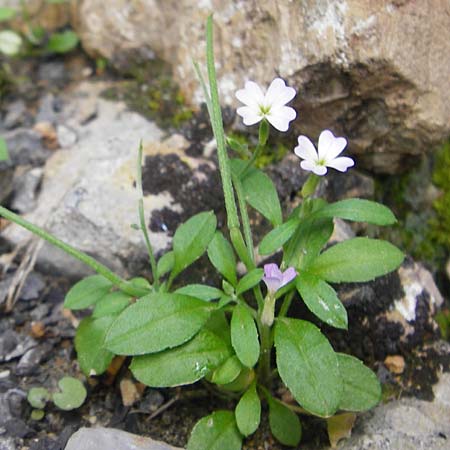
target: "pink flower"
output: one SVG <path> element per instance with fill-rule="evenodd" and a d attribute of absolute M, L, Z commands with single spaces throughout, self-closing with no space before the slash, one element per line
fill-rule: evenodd
<path fill-rule="evenodd" d="M 262 278 L 266 285 L 268 289 L 269 293 L 274 293 L 294 279 L 298 275 L 293 267 L 289 267 L 286 271 L 282 272 L 276 264 L 273 263 L 264 265 L 264 272 L 265 276 Z"/>

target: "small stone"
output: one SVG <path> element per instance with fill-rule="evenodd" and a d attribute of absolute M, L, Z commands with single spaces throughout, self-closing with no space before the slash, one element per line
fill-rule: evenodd
<path fill-rule="evenodd" d="M 39 122 L 32 128 L 41 135 L 46 147 L 49 149 L 53 150 L 57 149 L 59 145 L 56 130 L 51 122 Z"/>
<path fill-rule="evenodd" d="M 0 437 L 0 450 L 17 450 L 14 439 L 8 437 L 4 438 L 5 437 Z"/>
<path fill-rule="evenodd" d="M 57 130 L 57 135 L 58 141 L 61 147 L 64 148 L 69 148 L 73 146 L 77 141 L 77 136 L 76 132 L 69 128 L 63 125 L 58 125 Z"/>
<path fill-rule="evenodd" d="M 37 339 L 41 338 L 45 335 L 46 331 L 45 325 L 41 322 L 39 321 L 35 322 L 32 322 L 31 325 L 31 333 L 32 337 L 37 338 Z"/>
<path fill-rule="evenodd" d="M 27 351 L 21 358 L 19 362 L 16 367 L 16 371 L 15 371 L 17 375 L 30 375 L 34 373 L 38 369 L 40 364 L 44 360 L 45 356 L 49 354 L 52 348 L 50 345 L 44 344 L 33 348 Z"/>
<path fill-rule="evenodd" d="M 30 165 L 35 166 L 44 164 L 47 158 L 50 154 L 49 150 L 44 149 L 41 142 L 41 135 L 35 131 L 27 129 L 18 128 L 3 135 L 7 144 L 10 157 L 10 163 L 14 165 Z"/>
<path fill-rule="evenodd" d="M 122 379 L 120 382 L 120 390 L 122 398 L 122 402 L 124 406 L 131 406 L 140 399 L 141 395 L 136 384 L 130 379 Z"/>
<path fill-rule="evenodd" d="M 43 171 L 41 167 L 36 167 L 19 176 L 16 175 L 13 181 L 13 198 L 11 204 L 12 209 L 22 214 L 30 212 L 36 207 L 36 200 L 39 187 L 42 179 Z"/>
<path fill-rule="evenodd" d="M 32 337 L 28 336 L 24 336 L 17 333 L 12 330 L 7 330 L 0 338 L 0 362 L 5 361 L 6 362 L 16 358 L 20 357 L 24 354 L 29 350 L 37 345 L 36 341 Z"/>
<path fill-rule="evenodd" d="M 402 355 L 391 355 L 387 356 L 384 362 L 385 366 L 387 367 L 389 371 L 395 374 L 401 374 L 404 372 L 405 366 L 405 361 Z"/>
<path fill-rule="evenodd" d="M 48 93 L 41 98 L 38 112 L 36 118 L 36 122 L 56 123 L 56 114 L 57 110 L 56 106 L 57 104 L 54 94 Z"/>
<path fill-rule="evenodd" d="M 26 106 L 23 100 L 20 99 L 13 102 L 7 106 L 7 112 L 4 118 L 3 123 L 4 128 L 11 129 L 21 125 L 23 123 L 26 112 Z"/>
<path fill-rule="evenodd" d="M 128 433 L 120 430 L 108 428 L 80 428 L 69 440 L 64 450 L 109 450 L 113 449 L 128 450 L 183 450 L 179 448 L 171 446 L 160 441 L 156 441 L 150 438 L 146 438 Z"/>
<path fill-rule="evenodd" d="M 139 405 L 139 409 L 150 412 L 151 413 L 157 410 L 164 402 L 164 398 L 160 391 L 155 389 L 147 389 L 144 396 Z"/>

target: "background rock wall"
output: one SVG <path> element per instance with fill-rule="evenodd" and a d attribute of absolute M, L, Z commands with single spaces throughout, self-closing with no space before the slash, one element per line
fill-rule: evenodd
<path fill-rule="evenodd" d="M 187 98 L 195 104 L 203 100 L 192 66 L 192 58 L 203 63 L 205 47 L 204 28 L 206 18 L 213 10 L 216 27 L 216 53 L 221 94 L 224 103 L 235 105 L 234 93 L 248 78 L 266 84 L 278 74 L 299 90 L 294 105 L 299 112 L 298 131 L 316 137 L 321 129 L 327 127 L 350 138 L 350 153 L 358 155 L 358 165 L 379 173 L 397 173 L 414 161 L 416 156 L 428 151 L 450 134 L 450 3 L 446 0 L 303 0 L 299 1 L 279 0 L 176 0 L 110 0 L 106 9 L 103 0 L 80 0 L 72 2 L 72 21 L 85 49 L 92 55 L 106 57 L 119 67 L 156 55 L 171 63 L 175 77 Z"/>

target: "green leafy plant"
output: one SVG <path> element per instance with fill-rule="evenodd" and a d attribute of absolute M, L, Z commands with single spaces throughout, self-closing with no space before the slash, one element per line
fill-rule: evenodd
<path fill-rule="evenodd" d="M 204 80 L 199 65 L 195 65 L 204 93 L 216 142 L 227 217 L 227 231 L 217 231 L 217 219 L 212 211 L 197 214 L 178 227 L 173 239 L 173 249 L 158 259 L 154 255 L 144 216 L 141 176 L 142 144 L 139 149 L 137 176 L 139 223 L 136 227 L 142 231 L 148 252 L 152 274 L 151 283 L 142 279 L 124 280 L 96 261 L 2 207 L 0 214 L 26 228 L 92 267 L 98 273 L 81 281 L 67 293 L 64 307 L 75 310 L 92 308 L 92 314 L 81 321 L 76 333 L 75 344 L 81 369 L 87 376 L 104 373 L 115 354 L 132 357 L 130 368 L 137 380 L 151 387 L 171 387 L 191 384 L 203 378 L 222 394 L 229 393 L 238 398 L 235 411 L 217 411 L 199 421 L 193 430 L 187 448 L 191 450 L 240 449 L 243 438 L 252 434 L 259 427 L 263 402 L 268 405 L 270 427 L 275 438 L 285 445 L 296 447 L 302 436 L 301 415 L 306 414 L 327 418 L 340 411 L 362 411 L 374 407 L 380 400 L 381 390 L 376 376 L 356 358 L 336 352 L 319 327 L 308 321 L 289 317 L 291 302 L 302 302 L 321 321 L 332 327 L 348 329 L 347 313 L 332 283 L 368 281 L 396 269 L 403 261 L 403 253 L 388 242 L 362 237 L 351 239 L 327 248 L 335 218 L 366 222 L 382 226 L 394 224 L 397 220 L 387 207 L 367 200 L 351 199 L 329 204 L 315 195 L 318 184 L 329 168 L 345 171 L 354 164 L 352 158 L 339 156 L 348 142 L 326 130 L 321 133 L 317 151 L 307 136 L 299 136 L 295 153 L 302 159 L 300 166 L 311 173 L 300 193 L 301 203 L 289 214 L 284 216 L 276 190 L 270 178 L 255 166 L 255 161 L 266 145 L 271 126 L 285 132 L 296 115 L 294 108 L 285 105 L 295 96 L 295 91 L 278 78 L 274 80 L 265 94 L 255 83 L 247 82 L 245 89 L 238 91 L 236 97 L 246 105 L 237 110 L 248 126 L 259 122 L 259 142 L 253 153 L 247 146 L 226 138 L 222 122 L 214 62 L 211 16 L 207 23 L 207 58 L 208 86 Z M 222 278 L 221 287 L 200 284 L 176 285 L 177 277 L 205 253 Z M 273 228 L 259 243 L 259 255 L 269 255 L 281 249 L 280 264 L 266 264 L 263 269 L 256 266 L 254 240 L 248 213 L 249 206 L 261 214 Z M 297 403 L 287 403 L 275 395 L 272 387 L 284 384 Z M 247 272 L 241 277 L 236 270 L 238 261 L 243 263 Z M 228 146 L 245 159 L 229 158 Z"/>

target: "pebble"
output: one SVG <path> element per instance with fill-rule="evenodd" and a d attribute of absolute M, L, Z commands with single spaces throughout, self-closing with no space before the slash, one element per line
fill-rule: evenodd
<path fill-rule="evenodd" d="M 50 354 L 52 347 L 52 345 L 42 344 L 38 346 L 31 349 L 24 354 L 21 358 L 19 362 L 16 367 L 15 373 L 20 376 L 33 374 L 39 367 L 40 364 L 48 354 Z"/>
<path fill-rule="evenodd" d="M 19 334 L 12 330 L 6 330 L 0 337 L 0 362 L 6 362 L 16 358 L 20 357 L 24 354 L 29 350 L 37 345 L 37 343 L 32 337 Z"/>
<path fill-rule="evenodd" d="M 20 126 L 23 122 L 24 118 L 26 114 L 26 106 L 23 100 L 19 99 L 9 104 L 7 112 L 3 120 L 3 126 L 7 129 L 11 129 Z"/>
<path fill-rule="evenodd" d="M 405 366 L 405 361 L 402 355 L 391 355 L 387 356 L 384 362 L 385 366 L 387 367 L 389 371 L 395 374 L 401 374 L 404 372 Z"/>
<path fill-rule="evenodd" d="M 0 450 L 17 450 L 14 439 L 8 437 L 4 438 L 5 437 L 0 437 Z"/>
<path fill-rule="evenodd" d="M 62 125 L 58 125 L 57 128 L 57 133 L 58 141 L 61 147 L 64 148 L 69 148 L 73 146 L 77 141 L 77 135 L 75 131 L 66 126 Z"/>
<path fill-rule="evenodd" d="M 109 450 L 113 449 L 128 450 L 183 450 L 179 448 L 171 446 L 162 442 L 128 433 L 120 430 L 109 428 L 81 428 L 71 437 L 64 450 Z"/>
<path fill-rule="evenodd" d="M 26 172 L 20 176 L 16 176 L 13 181 L 13 198 L 11 202 L 11 208 L 21 214 L 24 214 L 32 211 L 36 206 L 36 200 L 38 189 L 42 179 L 43 169 L 39 167 L 36 167 Z"/>

